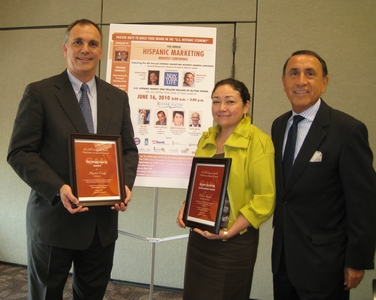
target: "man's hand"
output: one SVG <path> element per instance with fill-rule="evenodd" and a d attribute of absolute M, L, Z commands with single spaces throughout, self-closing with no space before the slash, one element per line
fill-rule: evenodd
<path fill-rule="evenodd" d="M 125 185 L 125 188 L 126 196 L 123 202 L 119 204 L 115 204 L 115 205 L 111 207 L 111 209 L 124 212 L 127 208 L 129 201 L 130 203 L 132 193 L 128 187 L 128 186 Z"/>
<path fill-rule="evenodd" d="M 65 184 L 60 188 L 60 197 L 64 207 L 72 214 L 74 214 L 80 212 L 85 212 L 89 210 L 89 208 L 88 207 L 84 207 L 79 205 L 79 201 L 72 193 L 71 187 L 69 185 Z"/>
<path fill-rule="evenodd" d="M 356 288 L 363 278 L 365 272 L 363 271 L 365 270 L 357 270 L 346 267 L 344 269 L 344 274 L 345 282 L 344 280 L 345 290 L 349 290 L 352 288 Z"/>
<path fill-rule="evenodd" d="M 183 221 L 183 217 L 185 206 L 185 201 L 184 201 L 182 206 L 180 210 L 179 211 L 178 216 L 176 220 L 177 225 L 182 228 L 185 228 L 186 227 L 184 222 Z"/>

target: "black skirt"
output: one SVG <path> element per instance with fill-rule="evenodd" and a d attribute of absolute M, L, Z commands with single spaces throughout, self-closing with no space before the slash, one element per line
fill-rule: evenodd
<path fill-rule="evenodd" d="M 190 231 L 187 252 L 185 271 L 183 300 L 248 300 L 252 283 L 253 271 L 256 259 L 259 235 L 259 231 L 250 226 L 247 232 L 241 235 L 237 235 L 225 242 L 218 240 L 209 240 L 194 231 Z"/>

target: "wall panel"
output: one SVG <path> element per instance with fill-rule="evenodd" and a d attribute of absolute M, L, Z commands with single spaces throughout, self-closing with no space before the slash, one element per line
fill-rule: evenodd
<path fill-rule="evenodd" d="M 65 67 L 62 45 L 65 29 L 26 29 L 24 30 L 0 31 L 0 63 L 1 67 L 0 78 L 1 109 L 0 114 L 1 124 L 0 137 L 1 141 L 0 146 L 1 159 L 0 164 L 0 188 L 1 192 L 0 199 L 0 261 L 5 261 L 26 264 L 26 244 L 25 209 L 30 189 L 13 171 L 6 161 L 8 145 L 17 109 L 25 88 L 28 83 L 48 77 L 63 71 Z"/>
<path fill-rule="evenodd" d="M 103 23 L 107 24 L 112 23 L 194 23 L 201 22 L 205 23 L 230 22 L 247 22 L 255 20 L 256 6 L 256 0 L 238 0 L 235 2 L 224 0 L 208 0 L 204 1 L 200 0 L 182 1 L 161 0 L 157 1 L 153 0 L 143 0 L 143 2 L 118 0 L 104 0 L 103 11 Z"/>
<path fill-rule="evenodd" d="M 245 83 L 246 87 L 247 86 L 252 97 L 253 92 L 254 70 L 254 62 L 255 48 L 256 38 L 255 34 L 256 30 L 256 23 L 236 23 L 236 48 L 234 66 L 235 74 L 235 78 Z M 252 106 L 251 104 L 250 113 L 252 116 Z M 251 103 L 254 101 L 251 99 Z"/>
<path fill-rule="evenodd" d="M 99 23 L 101 22 L 101 0 L 82 0 L 78 1 L 72 0 L 66 0 L 62 1 L 58 0 L 34 0 L 30 1 L 20 0 L 0 0 L 0 28 L 29 27 L 52 26 L 62 25 L 66 27 L 70 23 L 77 19 L 87 18 Z"/>

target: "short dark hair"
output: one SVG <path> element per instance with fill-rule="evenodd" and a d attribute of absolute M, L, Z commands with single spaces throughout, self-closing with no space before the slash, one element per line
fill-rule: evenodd
<path fill-rule="evenodd" d="M 102 41 L 103 37 L 101 28 L 97 24 L 90 20 L 86 19 L 81 19 L 75 21 L 68 26 L 66 30 L 65 35 L 64 43 L 66 44 L 68 40 L 70 31 L 71 31 L 73 27 L 79 24 L 80 25 L 91 25 L 95 26 L 100 34 L 101 39 L 101 43 L 102 45 Z"/>
<path fill-rule="evenodd" d="M 191 75 L 193 76 L 195 75 L 191 72 L 187 72 L 184 74 L 184 79 L 187 75 Z"/>
<path fill-rule="evenodd" d="M 174 111 L 173 114 L 173 118 L 175 118 L 176 114 L 182 115 L 184 118 L 184 111 Z"/>
<path fill-rule="evenodd" d="M 219 86 L 226 85 L 231 85 L 234 90 L 238 91 L 242 99 L 243 104 L 245 104 L 252 99 L 248 90 L 248 89 L 244 83 L 238 80 L 232 78 L 228 78 L 217 82 L 214 87 L 212 93 L 212 95 Z"/>
<path fill-rule="evenodd" d="M 316 57 L 318 59 L 322 66 L 323 78 L 324 78 L 328 75 L 328 71 L 326 63 L 322 58 L 322 57 L 315 52 L 310 50 L 298 50 L 291 54 L 291 55 L 286 61 L 283 67 L 283 76 L 285 76 L 286 68 L 287 65 L 289 60 L 294 56 L 299 55 L 307 55 Z"/>

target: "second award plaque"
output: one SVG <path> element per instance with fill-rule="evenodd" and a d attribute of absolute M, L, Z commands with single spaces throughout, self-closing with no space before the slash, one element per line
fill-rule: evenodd
<path fill-rule="evenodd" d="M 125 198 L 125 191 L 120 136 L 91 134 L 71 134 L 69 140 L 71 180 L 71 185 L 73 193 L 78 199 L 81 206 L 95 206 L 112 205 L 123 202 Z"/>
<path fill-rule="evenodd" d="M 183 220 L 187 226 L 204 230 L 217 234 L 219 233 L 226 191 L 231 163 L 231 158 L 210 158 L 194 157 L 192 163 L 184 213 Z"/>

